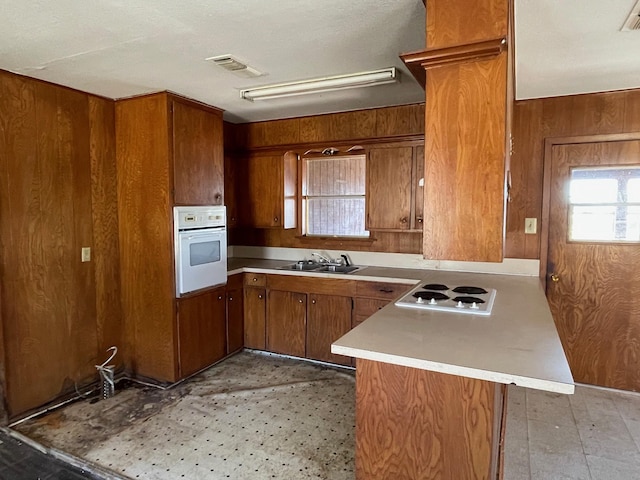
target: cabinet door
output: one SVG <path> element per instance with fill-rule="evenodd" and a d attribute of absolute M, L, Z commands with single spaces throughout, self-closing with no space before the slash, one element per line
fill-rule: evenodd
<path fill-rule="evenodd" d="M 223 287 L 204 294 L 177 300 L 177 307 L 179 365 L 180 377 L 184 378 L 214 363 L 224 357 L 226 348 L 225 313 L 225 295 Z"/>
<path fill-rule="evenodd" d="M 238 188 L 237 184 L 244 176 L 241 170 L 242 164 L 235 156 L 226 153 L 224 160 L 224 196 L 227 214 L 227 227 L 232 228 L 238 225 L 240 194 L 243 190 L 241 186 Z"/>
<path fill-rule="evenodd" d="M 245 188 L 243 189 L 245 197 L 238 204 L 240 216 L 239 223 L 244 226 L 260 228 L 277 227 L 282 226 L 283 194 L 282 168 L 283 156 L 263 156 L 252 155 L 237 160 L 245 164 L 240 168 L 244 176 Z"/>
<path fill-rule="evenodd" d="M 180 205 L 223 205 L 224 171 L 222 116 L 218 112 L 207 110 L 178 101 L 173 101 L 173 149 L 174 171 L 174 203 Z"/>
<path fill-rule="evenodd" d="M 345 334 L 351 329 L 352 300 L 350 297 L 310 294 L 308 298 L 306 344 L 306 357 L 334 363 L 351 365 L 351 357 L 331 354 L 331 344 Z"/>
<path fill-rule="evenodd" d="M 366 226 L 368 230 L 408 230 L 411 226 L 412 173 L 413 161 L 413 147 L 395 147 L 393 148 L 377 148 L 370 151 L 367 160 L 367 190 L 366 197 L 367 221 Z"/>
<path fill-rule="evenodd" d="M 243 293 L 242 289 L 235 289 L 227 291 L 226 297 L 227 345 L 226 354 L 235 352 L 243 348 L 244 344 L 243 304 Z"/>
<path fill-rule="evenodd" d="M 245 347 L 255 349 L 266 350 L 266 294 L 264 288 L 256 288 L 246 287 L 244 291 L 244 343 Z"/>
<path fill-rule="evenodd" d="M 303 357 L 305 353 L 306 294 L 291 292 L 277 291 L 271 290 L 268 295 L 267 310 L 267 349 L 273 352 Z"/>

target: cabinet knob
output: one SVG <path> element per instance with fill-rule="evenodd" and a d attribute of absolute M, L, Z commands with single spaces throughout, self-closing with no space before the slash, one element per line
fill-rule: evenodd
<path fill-rule="evenodd" d="M 303 300 L 301 299 L 299 299 L 299 303 L 303 303 Z"/>
<path fill-rule="evenodd" d="M 274 217 L 273 221 L 275 222 L 273 223 L 277 223 L 279 222 L 279 218 L 277 217 L 278 216 Z"/>
<path fill-rule="evenodd" d="M 400 221 L 402 224 L 406 224 L 408 221 L 407 217 L 402 217 L 401 219 L 400 217 Z"/>
<path fill-rule="evenodd" d="M 232 301 L 234 299 L 231 297 L 229 297 L 229 301 Z"/>
<path fill-rule="evenodd" d="M 258 296 L 259 299 L 262 299 L 263 297 L 262 293 L 261 295 L 260 293 Z"/>
<path fill-rule="evenodd" d="M 216 202 L 217 201 L 221 200 L 222 196 L 220 193 L 216 193 L 214 199 L 215 197 Z"/>
<path fill-rule="evenodd" d="M 419 223 L 423 223 L 423 218 L 422 216 L 418 216 L 417 218 L 417 222 Z"/>
<path fill-rule="evenodd" d="M 316 304 L 316 300 L 314 298 L 312 301 L 312 304 Z"/>
<path fill-rule="evenodd" d="M 257 277 L 253 277 L 252 281 L 255 282 L 257 282 Z"/>
<path fill-rule="evenodd" d="M 222 300 L 222 296 L 220 294 L 218 297 L 218 300 Z"/>

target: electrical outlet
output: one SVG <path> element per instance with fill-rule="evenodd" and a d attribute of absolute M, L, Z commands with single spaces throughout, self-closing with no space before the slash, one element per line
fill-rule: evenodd
<path fill-rule="evenodd" d="M 537 218 L 525 218 L 525 234 L 536 234 L 537 232 Z"/>
<path fill-rule="evenodd" d="M 84 262 L 90 262 L 91 260 L 91 248 L 89 247 L 83 247 L 81 251 L 81 261 Z"/>

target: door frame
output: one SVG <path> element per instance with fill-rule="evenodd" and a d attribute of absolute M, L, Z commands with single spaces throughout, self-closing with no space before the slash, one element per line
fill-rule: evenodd
<path fill-rule="evenodd" d="M 547 262 L 548 264 L 549 234 L 551 172 L 552 152 L 554 146 L 561 145 L 624 141 L 635 140 L 640 140 L 640 132 L 632 132 L 628 133 L 606 134 L 581 135 L 577 136 L 551 137 L 544 139 L 543 174 L 543 181 L 542 204 L 540 238 L 540 257 L 539 274 L 543 287 L 546 293 L 548 273 Z"/>

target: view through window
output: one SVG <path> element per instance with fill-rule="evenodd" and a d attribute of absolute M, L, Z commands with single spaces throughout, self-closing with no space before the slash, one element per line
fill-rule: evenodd
<path fill-rule="evenodd" d="M 369 237 L 369 232 L 365 230 L 365 191 L 366 157 L 361 155 L 334 157 L 312 157 L 303 159 L 302 211 L 303 215 L 303 234 L 308 235 L 324 236 Z"/>
<path fill-rule="evenodd" d="M 596 168 L 576 168 L 571 170 L 569 190 L 569 241 L 606 242 L 640 242 L 640 167 L 628 167 L 620 168 L 598 167 Z"/>

